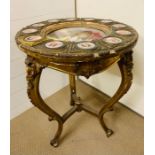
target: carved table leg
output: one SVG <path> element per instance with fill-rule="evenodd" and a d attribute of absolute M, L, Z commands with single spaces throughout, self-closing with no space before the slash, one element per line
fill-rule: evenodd
<path fill-rule="evenodd" d="M 100 123 L 105 131 L 107 136 L 108 137 L 112 135 L 113 133 L 113 131 L 107 127 L 104 121 L 103 117 L 106 112 L 111 110 L 112 109 L 114 104 L 118 102 L 118 101 L 129 89 L 131 85 L 132 81 L 132 69 L 133 65 L 132 60 L 132 51 L 129 52 L 125 54 L 124 55 L 118 63 L 119 68 L 121 73 L 122 79 L 121 83 L 118 89 L 114 95 L 109 101 L 109 102 L 104 105 L 101 109 L 99 113 L 99 119 Z"/>
<path fill-rule="evenodd" d="M 70 74 L 69 74 L 70 88 L 70 97 L 71 95 L 70 105 L 73 105 L 71 106 L 75 105 L 75 103 L 73 97 L 75 94 L 76 96 L 76 87 L 75 76 Z"/>
<path fill-rule="evenodd" d="M 28 87 L 27 92 L 30 99 L 33 105 L 34 105 L 49 116 L 49 117 L 58 122 L 58 129 L 53 139 L 52 141 L 51 139 L 51 145 L 55 146 L 54 147 L 58 146 L 58 141 L 62 131 L 63 127 L 63 120 L 61 116 L 52 109 L 45 103 L 40 95 L 39 90 L 39 83 L 41 74 L 44 67 L 45 66 L 43 66 L 36 62 L 36 60 L 29 56 L 28 56 L 25 61 L 25 62 L 27 66 L 27 74 L 26 79 L 27 77 Z"/>

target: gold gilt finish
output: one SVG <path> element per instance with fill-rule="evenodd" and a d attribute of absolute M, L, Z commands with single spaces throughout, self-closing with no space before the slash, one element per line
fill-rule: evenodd
<path fill-rule="evenodd" d="M 108 137 L 112 135 L 113 131 L 107 127 L 104 121 L 104 114 L 109 111 L 113 110 L 114 104 L 118 102 L 121 97 L 127 92 L 131 85 L 132 81 L 132 69 L 133 65 L 132 58 L 132 49 L 136 43 L 138 36 L 134 29 L 126 25 L 125 30 L 129 30 L 133 34 L 129 36 L 119 36 L 123 40 L 123 42 L 119 44 L 115 45 L 105 43 L 101 40 L 93 41 L 97 46 L 97 48 L 90 50 L 83 50 L 77 49 L 76 42 L 63 42 L 65 46 L 61 48 L 57 49 L 50 49 L 45 48 L 44 43 L 51 40 L 46 37 L 50 32 L 66 27 L 89 27 L 98 29 L 103 31 L 109 36 L 117 36 L 119 35 L 115 34 L 115 29 L 112 25 L 121 23 L 113 21 L 109 23 L 105 24 L 101 23 L 102 20 L 96 19 L 92 19 L 90 22 L 86 19 L 76 19 L 71 21 L 67 21 L 64 19 L 56 22 L 50 23 L 46 21 L 42 22 L 45 26 L 37 28 L 38 31 L 33 34 L 38 35 L 39 33 L 42 37 L 42 39 L 35 42 L 27 42 L 23 39 L 31 34 L 23 34 L 22 31 L 27 28 L 32 28 L 32 25 L 25 28 L 18 32 L 16 36 L 16 41 L 19 48 L 27 54 L 27 59 L 26 57 L 25 63 L 27 67 L 27 74 L 28 90 L 27 88 L 28 95 L 33 105 L 34 105 L 49 116 L 49 121 L 56 120 L 58 123 L 58 129 L 54 137 L 51 141 L 51 145 L 57 147 L 59 143 L 60 136 L 62 132 L 63 126 L 66 120 L 76 112 L 84 111 L 88 112 L 97 117 L 107 136 Z M 105 103 L 99 112 L 98 112 L 85 105 L 80 98 L 76 94 L 76 82 L 75 80 L 76 76 L 84 76 L 88 78 L 92 75 L 103 71 L 115 63 L 117 63 L 119 67 L 122 79 L 121 83 L 118 89 L 114 95 L 106 104 Z M 68 74 L 70 83 L 70 102 L 71 108 L 65 113 L 62 116 L 55 111 L 45 103 L 40 94 L 39 89 L 40 78 L 42 71 L 46 67 L 54 69 Z"/>

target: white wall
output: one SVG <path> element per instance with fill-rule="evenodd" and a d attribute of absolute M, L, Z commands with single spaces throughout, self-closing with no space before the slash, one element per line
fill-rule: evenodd
<path fill-rule="evenodd" d="M 30 24 L 44 20 L 48 19 L 57 18 L 64 18 L 73 17 L 74 15 L 74 5 L 73 0 L 19 0 L 12 0 L 10 1 L 11 5 L 11 32 L 10 36 L 11 40 L 11 48 L 10 46 L 11 52 L 11 78 L 11 93 L 10 91 L 11 97 L 11 118 L 13 118 L 32 106 L 32 104 L 30 103 L 26 93 L 25 67 L 24 63 L 25 55 L 25 54 L 20 51 L 17 47 L 14 40 L 16 32 L 20 30 L 23 27 Z M 44 98 L 54 93 L 58 90 L 65 86 L 68 82 L 67 76 L 61 73 L 50 69 L 46 69 L 43 73 L 43 75 L 41 81 L 41 93 Z"/>
<path fill-rule="evenodd" d="M 134 76 L 133 84 L 130 90 L 129 91 L 120 101 L 126 105 L 140 114 L 143 115 L 144 111 L 143 90 L 144 90 L 143 83 L 143 68 L 144 60 L 143 62 L 144 54 L 144 50 L 143 43 L 144 39 L 143 26 L 143 0 L 129 0 L 131 1 L 123 0 L 78 0 L 78 17 L 88 17 L 105 18 L 117 20 L 121 22 L 123 22 L 132 26 L 138 31 L 139 35 L 139 39 L 137 44 L 135 48 L 134 49 L 134 68 L 133 72 Z M 109 69 L 109 70 L 102 73 L 94 76 L 87 80 L 84 78 L 80 78 L 82 79 L 86 82 L 90 84 L 100 90 L 110 95 L 114 93 L 118 86 L 120 81 L 120 77 L 117 66 L 116 65 Z"/>

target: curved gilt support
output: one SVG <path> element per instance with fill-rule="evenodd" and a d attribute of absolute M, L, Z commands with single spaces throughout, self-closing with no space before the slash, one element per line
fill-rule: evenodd
<path fill-rule="evenodd" d="M 70 96 L 71 100 L 70 98 L 70 104 L 71 106 L 75 105 L 75 102 L 73 96 L 76 95 L 76 85 L 75 76 L 70 74 L 69 75 L 70 89 Z"/>
<path fill-rule="evenodd" d="M 56 146 L 54 147 L 58 146 L 58 141 L 62 131 L 63 127 L 63 121 L 62 117 L 47 105 L 46 104 L 43 100 L 41 96 L 40 97 L 39 86 L 40 78 L 42 71 L 45 66 L 43 66 L 38 63 L 37 63 L 35 59 L 29 56 L 26 57 L 25 63 L 27 67 L 27 75 L 26 77 L 28 84 L 27 92 L 30 99 L 33 105 L 34 105 L 38 108 L 43 112 L 47 114 L 49 117 L 58 122 L 58 129 L 53 139 L 52 141 L 51 139 L 51 145 Z"/>
<path fill-rule="evenodd" d="M 109 101 L 108 103 L 103 106 L 99 113 L 99 120 L 102 126 L 106 133 L 107 137 L 111 136 L 113 133 L 113 131 L 112 130 L 108 128 L 104 122 L 104 121 L 103 117 L 106 112 L 112 109 L 114 104 L 118 102 L 118 101 L 129 89 L 132 83 L 132 70 L 133 66 L 132 57 L 132 51 L 129 51 L 129 52 L 123 55 L 123 56 L 118 63 L 119 68 L 121 73 L 122 79 L 121 83 L 118 89 L 114 95 Z"/>

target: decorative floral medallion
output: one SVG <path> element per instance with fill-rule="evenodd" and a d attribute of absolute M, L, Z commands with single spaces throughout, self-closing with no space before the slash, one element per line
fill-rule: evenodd
<path fill-rule="evenodd" d="M 63 42 L 59 41 L 52 41 L 47 43 L 44 45 L 48 48 L 54 49 L 59 48 L 63 46 L 64 46 Z"/>
<path fill-rule="evenodd" d="M 78 48 L 83 49 L 93 49 L 97 46 L 93 43 L 91 42 L 80 42 L 82 43 L 78 43 L 77 46 Z"/>
<path fill-rule="evenodd" d="M 126 30 L 117 30 L 116 33 L 120 35 L 131 35 L 131 32 Z"/>
<path fill-rule="evenodd" d="M 107 37 L 109 38 L 104 38 L 103 40 L 108 43 L 114 44 L 118 44 L 122 42 L 122 39 L 115 37 Z"/>
<path fill-rule="evenodd" d="M 113 24 L 115 25 L 111 25 L 115 28 L 123 28 L 127 26 L 123 24 Z"/>
<path fill-rule="evenodd" d="M 47 35 L 47 38 L 55 40 L 57 40 L 69 42 L 77 42 L 90 41 L 102 39 L 107 36 L 106 35 L 104 31 L 103 33 L 103 31 L 91 28 L 83 27 L 70 27 L 72 28 L 68 28 L 60 29 L 56 31 L 52 32 Z"/>
<path fill-rule="evenodd" d="M 42 23 L 37 23 L 35 24 L 31 25 L 34 27 L 41 27 L 46 25 Z"/>
<path fill-rule="evenodd" d="M 99 22 L 105 23 L 109 23 L 114 22 L 112 20 L 108 19 L 104 19 Z"/>
<path fill-rule="evenodd" d="M 26 29 L 22 31 L 23 33 L 28 34 L 33 33 L 39 31 L 36 29 Z"/>
<path fill-rule="evenodd" d="M 25 41 L 31 42 L 41 40 L 39 39 L 43 39 L 41 38 L 43 37 L 36 35 L 32 36 L 29 36 L 25 38 Z"/>

